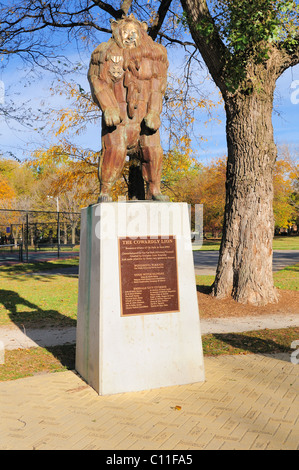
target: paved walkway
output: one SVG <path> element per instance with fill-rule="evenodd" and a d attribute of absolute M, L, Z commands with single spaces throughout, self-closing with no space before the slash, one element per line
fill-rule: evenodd
<path fill-rule="evenodd" d="M 40 375 L 14 381 L 0 383 L 0 450 L 44 449 L 57 450 L 84 449 L 121 450 L 156 450 L 241 449 L 248 450 L 264 449 L 299 450 L 299 416 L 298 399 L 299 385 L 298 366 L 277 358 L 254 355 L 205 358 L 206 381 L 202 383 L 169 387 L 142 392 L 128 393 L 101 397 L 72 371 Z"/>
<path fill-rule="evenodd" d="M 28 378 L 0 383 L 0 450 L 43 449 L 57 450 L 82 449 L 123 450 L 163 450 L 236 449 L 266 449 L 299 450 L 299 410 L 297 401 L 299 390 L 299 364 L 292 364 L 289 354 L 276 356 L 252 355 L 205 358 L 206 382 L 145 391 L 101 397 L 73 371 L 51 374 L 43 374 Z M 33 330 L 22 331 L 14 327 L 5 339 L 2 335 L 7 349 L 74 342 L 76 329 Z M 230 319 L 214 319 L 212 324 L 201 321 L 202 333 L 225 331 L 240 331 L 248 331 L 248 318 L 237 324 L 235 318 L 231 324 Z M 298 316 L 288 320 L 292 326 L 298 325 Z M 252 327 L 264 327 L 261 317 Z M 276 318 L 276 327 L 284 326 Z"/>
<path fill-rule="evenodd" d="M 74 344 L 76 341 L 76 327 L 56 327 L 37 329 L 33 328 L 25 329 L 18 328 L 17 326 L 10 326 L 6 327 L 0 327 L 0 340 L 3 345 L 5 350 L 10 350 L 22 348 L 27 349 L 29 348 L 53 346 L 64 344 Z M 271 329 L 276 329 L 294 327 L 299 327 L 299 314 L 290 314 L 280 315 L 266 315 L 243 317 L 201 319 L 201 334 L 240 332 L 252 331 L 266 328 Z"/>
<path fill-rule="evenodd" d="M 122 450 L 143 450 L 197 450 L 230 449 L 259 450 L 263 449 L 288 450 L 299 450 L 299 409 L 298 404 L 299 382 L 299 364 L 292 364 L 288 355 L 275 356 L 253 355 L 238 356 L 221 356 L 217 358 L 205 357 L 206 382 L 101 397 L 73 371 L 42 375 L 6 382 L 0 382 L 0 450 L 60 450 L 94 449 L 115 451 Z M 28 347 L 26 340 L 40 345 L 56 340 L 55 344 L 73 342 L 75 329 L 52 331 L 52 337 L 48 330 L 22 331 L 16 328 L 14 332 L 23 336 L 12 337 L 9 332 L 5 340 L 7 349 L 13 349 L 13 342 L 17 341 L 18 347 Z M 228 319 L 218 322 L 213 321 L 213 325 L 201 322 L 203 333 L 225 331 L 236 331 L 237 324 L 234 318 L 234 330 Z M 245 319 L 248 325 L 238 323 L 240 331 L 248 331 L 249 319 Z M 254 318 L 263 328 L 262 318 Z M 295 319 L 291 318 L 289 326 L 294 326 Z M 286 327 L 280 323 L 276 323 L 276 327 Z M 259 325 L 253 324 L 252 329 L 258 329 Z"/>

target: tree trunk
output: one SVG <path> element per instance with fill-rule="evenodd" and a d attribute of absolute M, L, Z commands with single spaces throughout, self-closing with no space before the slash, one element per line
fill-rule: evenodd
<path fill-rule="evenodd" d="M 71 242 L 74 246 L 76 242 L 76 228 L 77 224 L 76 222 L 71 224 L 71 240 L 72 240 Z"/>
<path fill-rule="evenodd" d="M 67 242 L 67 223 L 65 222 L 63 223 L 64 237 L 64 243 L 66 246 Z"/>
<path fill-rule="evenodd" d="M 299 37 L 297 33 L 291 49 L 286 42 L 278 45 L 269 43 L 257 42 L 257 49 L 249 47 L 247 57 L 232 52 L 226 45 L 212 15 L 206 0 L 180 0 L 186 16 L 192 37 L 205 62 L 214 81 L 222 93 L 225 103 L 227 118 L 228 159 L 226 191 L 226 209 L 223 235 L 218 266 L 213 289 L 213 295 L 220 298 L 231 296 L 239 302 L 261 305 L 277 301 L 277 294 L 273 285 L 272 266 L 272 246 L 274 227 L 274 221 L 272 205 L 273 195 L 273 169 L 276 157 L 276 150 L 273 137 L 272 117 L 273 97 L 276 81 L 285 70 L 299 62 Z M 232 85 L 238 78 L 239 84 L 235 94 L 231 94 Z M 263 51 L 265 44 L 267 51 L 263 61 L 259 52 L 259 45 Z M 229 23 L 225 23 L 224 28 L 229 33 Z M 243 67 L 244 76 L 239 73 Z"/>
<path fill-rule="evenodd" d="M 228 156 L 226 190 L 226 205 L 223 236 L 215 281 L 213 287 L 213 296 L 220 298 L 231 296 L 239 302 L 261 305 L 277 302 L 277 294 L 274 287 L 272 269 L 272 245 L 274 230 L 274 221 L 272 204 L 273 196 L 273 170 L 277 153 L 273 136 L 272 118 L 273 98 L 275 83 L 274 79 L 272 84 L 265 82 L 267 89 L 246 94 L 239 93 L 226 99 Z"/>

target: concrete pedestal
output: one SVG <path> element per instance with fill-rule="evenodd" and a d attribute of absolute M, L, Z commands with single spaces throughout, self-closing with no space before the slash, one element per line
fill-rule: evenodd
<path fill-rule="evenodd" d="M 79 280 L 76 363 L 76 371 L 101 395 L 137 391 L 161 387 L 204 381 L 204 369 L 200 327 L 190 233 L 190 226 L 187 203 L 132 202 L 104 203 L 82 209 Z"/>

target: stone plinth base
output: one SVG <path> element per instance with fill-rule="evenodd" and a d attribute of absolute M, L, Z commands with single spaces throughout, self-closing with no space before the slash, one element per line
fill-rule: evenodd
<path fill-rule="evenodd" d="M 200 327 L 194 269 L 190 235 L 190 226 L 187 203 L 143 202 L 101 203 L 82 210 L 79 280 L 76 363 L 76 371 L 101 395 L 138 391 L 161 387 L 204 381 L 204 369 Z"/>

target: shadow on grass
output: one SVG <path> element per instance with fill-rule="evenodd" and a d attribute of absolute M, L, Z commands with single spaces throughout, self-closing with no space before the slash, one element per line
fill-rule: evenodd
<path fill-rule="evenodd" d="M 198 293 L 199 292 L 203 294 L 210 295 L 212 292 L 212 286 L 202 285 L 196 285 L 196 289 Z"/>
<path fill-rule="evenodd" d="M 69 370 L 74 370 L 75 368 L 75 363 L 76 345 L 74 344 L 64 344 L 66 345 L 46 347 L 47 351 L 51 353 L 62 365 L 64 367 Z"/>
<path fill-rule="evenodd" d="M 1 265 L 0 267 L 2 271 L 5 275 L 8 275 L 10 279 L 21 281 L 19 282 L 25 281 L 26 277 L 23 278 L 22 276 L 30 276 L 36 279 L 42 279 L 44 280 L 51 279 L 53 275 L 72 276 L 70 277 L 78 276 L 79 264 L 77 259 L 68 260 L 59 262 L 52 262 L 48 261 L 17 264 L 9 266 L 5 266 Z"/>
<path fill-rule="evenodd" d="M 44 310 L 39 306 L 27 300 L 14 291 L 4 289 L 0 289 L 0 302 L 8 312 L 10 319 L 18 326 L 24 326 L 34 328 L 39 326 L 44 327 L 45 323 L 60 326 L 76 326 L 76 320 L 68 317 L 55 310 Z M 24 309 L 17 309 L 20 305 Z"/>
<path fill-rule="evenodd" d="M 45 318 L 48 325 L 52 323 L 59 327 L 63 326 L 74 327 L 76 326 L 76 320 L 67 317 L 56 310 L 45 310 L 33 303 L 25 299 L 15 292 L 11 290 L 0 289 L 0 302 L 8 312 L 8 314 L 13 323 L 23 331 L 25 324 L 26 330 L 26 334 L 30 339 L 30 328 L 34 329 L 40 326 L 44 329 L 46 329 L 45 322 Z M 33 339 L 35 343 L 49 351 L 55 358 L 61 362 L 62 366 L 67 368 L 74 367 L 75 347 L 74 345 L 62 346 L 45 346 L 42 344 L 34 337 Z M 50 340 L 51 330 L 49 330 L 49 338 Z"/>
<path fill-rule="evenodd" d="M 290 271 L 299 273 L 299 264 L 295 264 L 295 265 L 288 266 L 284 268 L 283 267 L 283 271 Z"/>
<path fill-rule="evenodd" d="M 252 336 L 239 333 L 217 334 L 212 335 L 218 342 L 223 343 L 229 346 L 231 350 L 241 351 L 245 351 L 256 354 L 270 354 L 287 353 L 290 351 L 290 347 L 279 343 L 269 338 L 266 339 L 258 337 L 256 331 Z"/>

